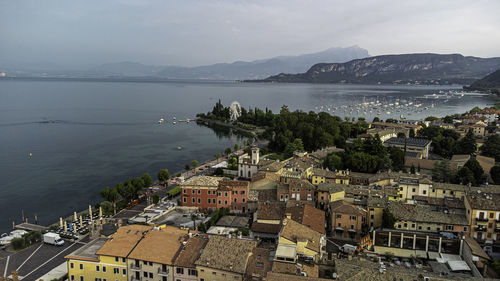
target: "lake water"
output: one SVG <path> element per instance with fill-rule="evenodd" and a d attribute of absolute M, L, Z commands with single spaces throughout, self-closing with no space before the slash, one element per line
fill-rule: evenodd
<path fill-rule="evenodd" d="M 395 99 L 414 101 L 422 97 L 450 88 L 425 86 L 379 86 L 235 83 L 215 82 L 170 82 L 164 83 L 0 80 L 0 207 L 0 233 L 8 231 L 13 221 L 20 223 L 22 210 L 33 223 L 34 213 L 38 213 L 39 223 L 46 224 L 54 222 L 61 216 L 65 216 L 101 201 L 99 192 L 102 188 L 148 172 L 155 178 L 159 169 L 168 168 L 172 173 L 180 171 L 193 160 L 204 161 L 242 141 L 238 136 L 217 134 L 211 129 L 197 125 L 193 122 L 172 125 L 174 115 L 178 119 L 194 118 L 197 112 L 208 112 L 219 98 L 225 106 L 236 100 L 244 107 L 267 107 L 276 112 L 285 104 L 292 110 L 299 109 L 306 111 L 328 105 L 338 106 L 378 100 L 388 103 Z M 431 99 L 422 99 L 424 106 L 435 104 L 433 108 L 420 112 L 413 112 L 409 119 L 431 115 L 440 116 L 463 112 L 475 106 L 484 106 L 492 102 L 486 96 L 465 96 L 459 99 L 452 99 L 445 103 Z M 156 122 L 162 117 L 167 121 L 161 125 Z M 377 114 L 373 111 L 366 119 L 370 120 Z M 344 111 L 337 109 L 336 114 L 343 116 Z"/>

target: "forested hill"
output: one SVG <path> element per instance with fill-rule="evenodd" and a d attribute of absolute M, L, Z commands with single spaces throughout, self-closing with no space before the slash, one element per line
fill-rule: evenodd
<path fill-rule="evenodd" d="M 478 80 L 471 84 L 468 88 L 469 89 L 475 90 L 492 91 L 499 93 L 500 93 L 500 69 L 499 69 L 494 72 L 481 79 Z"/>
<path fill-rule="evenodd" d="M 417 84 L 469 84 L 495 70 L 500 68 L 500 57 L 491 58 L 466 57 L 459 54 L 439 54 L 425 53 L 422 54 L 383 55 L 354 60 L 344 63 L 320 63 L 313 66 L 305 73 L 297 74 L 281 74 L 269 77 L 260 81 L 273 82 L 323 83 L 359 83 L 374 84 L 378 83 Z"/>

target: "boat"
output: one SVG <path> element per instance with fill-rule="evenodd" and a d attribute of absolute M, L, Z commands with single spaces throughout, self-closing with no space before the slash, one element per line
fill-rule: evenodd
<path fill-rule="evenodd" d="M 177 147 L 178 150 L 182 150 L 182 147 L 180 146 Z"/>

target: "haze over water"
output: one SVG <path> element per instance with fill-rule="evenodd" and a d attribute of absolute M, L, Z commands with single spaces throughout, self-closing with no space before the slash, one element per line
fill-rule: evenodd
<path fill-rule="evenodd" d="M 0 233 L 8 231 L 13 221 L 21 222 L 21 209 L 29 218 L 30 222 L 34 222 L 34 213 L 38 213 L 39 223 L 44 224 L 54 223 L 61 216 L 65 216 L 101 201 L 99 190 L 148 171 L 155 178 L 159 169 L 168 168 L 171 174 L 180 171 L 193 160 L 205 161 L 241 140 L 236 135 L 220 136 L 211 129 L 193 123 L 172 125 L 172 118 L 183 119 L 195 117 L 196 113 L 209 111 L 219 98 L 225 106 L 236 100 L 245 108 L 251 107 L 268 108 L 277 113 L 284 103 L 292 110 L 299 109 L 308 111 L 324 105 L 350 105 L 368 100 L 383 100 L 388 102 L 397 98 L 410 100 L 451 88 L 428 86 L 393 86 L 286 84 L 230 83 L 220 82 L 176 82 L 160 83 L 0 80 L 0 177 L 3 182 L 0 188 Z M 429 115 L 442 116 L 466 111 L 475 106 L 483 107 L 492 103 L 486 96 L 465 96 L 445 103 L 437 103 L 434 108 L 407 117 L 411 119 L 418 119 Z M 167 121 L 161 125 L 156 122 L 162 117 Z M 366 120 L 371 121 L 374 116 L 369 116 Z M 29 153 L 34 154 L 30 160 Z"/>

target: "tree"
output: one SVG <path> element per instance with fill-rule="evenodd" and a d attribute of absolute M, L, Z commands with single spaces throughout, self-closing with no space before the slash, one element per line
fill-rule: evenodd
<path fill-rule="evenodd" d="M 450 182 L 454 177 L 454 173 L 450 166 L 449 161 L 450 160 L 445 159 L 440 161 L 435 162 L 434 166 L 432 170 L 432 180 L 436 182 Z"/>
<path fill-rule="evenodd" d="M 327 168 L 332 171 L 337 170 L 343 169 L 343 165 L 342 158 L 338 155 L 334 153 L 329 153 L 331 154 L 328 154 L 324 161 L 323 166 L 325 168 Z"/>
<path fill-rule="evenodd" d="M 416 172 L 416 170 L 414 164 L 412 164 L 410 168 L 410 172 L 411 174 L 415 174 Z"/>
<path fill-rule="evenodd" d="M 404 151 L 396 147 L 390 147 L 388 149 L 392 165 L 392 169 L 395 171 L 399 171 L 403 169 L 404 165 L 405 158 L 405 154 Z"/>
<path fill-rule="evenodd" d="M 166 186 L 168 181 L 170 177 L 168 169 L 161 169 L 158 174 L 158 180 Z"/>
<path fill-rule="evenodd" d="M 227 156 L 231 153 L 231 148 L 226 148 L 224 152 Z"/>
<path fill-rule="evenodd" d="M 425 118 L 425 121 L 433 121 L 438 120 L 438 118 L 434 116 L 429 116 Z"/>
<path fill-rule="evenodd" d="M 374 117 L 374 118 L 372 122 L 380 122 L 380 118 L 378 117 Z"/>
<path fill-rule="evenodd" d="M 141 177 L 142 181 L 143 180 L 145 187 L 150 187 L 152 183 L 152 179 L 150 175 L 148 173 L 144 173 Z"/>
<path fill-rule="evenodd" d="M 302 140 L 298 138 L 297 138 L 292 142 L 287 144 L 284 151 L 285 158 L 288 158 L 292 156 L 295 151 L 304 151 L 304 148 Z"/>
<path fill-rule="evenodd" d="M 228 166 L 227 168 L 231 170 L 238 170 L 238 158 L 235 156 L 231 156 L 230 158 L 229 156 L 228 162 Z"/>
<path fill-rule="evenodd" d="M 483 178 L 484 170 L 476 159 L 470 159 L 465 163 L 464 167 L 467 167 L 474 175 L 474 180 L 473 185 L 477 185 L 481 184 L 483 180 L 481 179 Z"/>
<path fill-rule="evenodd" d="M 443 118 L 443 122 L 449 124 L 453 124 L 453 116 L 446 116 Z"/>
<path fill-rule="evenodd" d="M 196 223 L 197 215 L 193 213 L 191 216 L 191 220 L 193 221 L 193 230 L 196 230 Z"/>
<path fill-rule="evenodd" d="M 216 153 L 214 156 L 216 159 L 218 164 L 219 161 L 219 157 L 220 159 L 221 155 L 220 153 Z"/>
<path fill-rule="evenodd" d="M 467 185 L 470 183 L 472 183 L 471 184 L 475 182 L 474 174 L 473 173 L 469 168 L 464 166 L 457 172 L 457 180 L 460 184 Z"/>
<path fill-rule="evenodd" d="M 191 166 L 193 167 L 194 170 L 199 164 L 200 163 L 196 160 L 192 160 L 191 162 Z"/>
<path fill-rule="evenodd" d="M 114 208 L 112 203 L 108 201 L 103 201 L 100 206 L 102 209 L 104 214 L 106 215 L 110 215 L 114 213 Z"/>
<path fill-rule="evenodd" d="M 234 150 L 235 152 L 238 151 L 239 146 L 238 145 L 236 142 L 234 145 Z"/>
<path fill-rule="evenodd" d="M 153 204 L 157 204 L 159 202 L 160 198 L 158 194 L 153 194 L 152 198 Z"/>
<path fill-rule="evenodd" d="M 500 185 L 500 166 L 496 165 L 497 166 L 493 166 L 490 170 L 490 174 L 492 179 L 495 184 Z"/>
<path fill-rule="evenodd" d="M 457 142 L 457 151 L 464 154 L 468 154 L 471 155 L 475 153 L 477 149 L 477 146 L 474 133 L 470 129 L 465 136 Z"/>
<path fill-rule="evenodd" d="M 500 135 L 496 134 L 491 134 L 493 135 L 488 136 L 484 144 L 481 148 L 482 150 L 482 154 L 486 156 L 493 157 L 495 158 L 495 161 L 499 162 L 500 160 Z"/>
<path fill-rule="evenodd" d="M 390 228 L 388 229 L 394 228 L 394 225 L 396 221 L 396 219 L 392 213 L 391 213 L 387 208 L 383 210 L 382 222 L 383 228 Z"/>
<path fill-rule="evenodd" d="M 113 210 L 113 214 L 116 214 L 116 203 L 118 200 L 120 195 L 118 191 L 118 189 L 116 186 L 112 189 L 109 187 L 107 187 L 100 191 L 100 195 L 107 201 L 111 203 Z"/>

